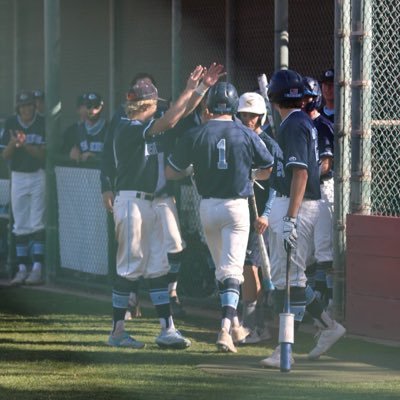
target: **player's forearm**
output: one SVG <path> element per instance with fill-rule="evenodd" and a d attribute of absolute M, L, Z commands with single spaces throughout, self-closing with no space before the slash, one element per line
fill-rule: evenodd
<path fill-rule="evenodd" d="M 332 158 L 328 157 L 326 157 L 321 159 L 320 170 L 320 176 L 323 176 L 329 173 L 332 168 Z"/>
<path fill-rule="evenodd" d="M 299 209 L 303 200 L 307 181 L 308 177 L 308 173 L 306 169 L 294 168 L 293 169 L 292 179 L 291 183 L 290 194 L 289 208 L 288 206 L 287 216 L 296 218 L 298 214 Z"/>
<path fill-rule="evenodd" d="M 260 168 L 255 170 L 254 175 L 254 179 L 257 180 L 268 180 L 270 176 L 272 171 L 272 167 L 268 168 Z"/>
<path fill-rule="evenodd" d="M 165 169 L 165 176 L 167 180 L 179 180 L 184 178 L 189 175 L 187 175 L 186 170 L 180 171 L 178 171 L 167 165 Z"/>
<path fill-rule="evenodd" d="M 150 135 L 154 135 L 158 133 L 163 132 L 174 127 L 183 116 L 185 112 L 187 104 L 195 89 L 186 88 L 179 97 L 165 113 L 161 118 L 157 119 L 148 132 Z"/>

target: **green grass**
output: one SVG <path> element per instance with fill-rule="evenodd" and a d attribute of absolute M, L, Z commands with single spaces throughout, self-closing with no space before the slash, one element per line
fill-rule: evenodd
<path fill-rule="evenodd" d="M 296 339 L 295 354 L 296 362 L 291 373 L 283 374 L 278 371 L 266 370 L 258 367 L 259 360 L 267 356 L 275 346 L 275 342 L 260 346 L 240 347 L 238 354 L 218 354 L 214 345 L 219 323 L 216 319 L 193 316 L 177 323 L 179 329 L 192 340 L 192 347 L 184 351 L 161 350 L 153 343 L 158 331 L 158 322 L 152 309 L 143 309 L 145 317 L 128 323 L 128 327 L 135 337 L 146 342 L 147 346 L 142 350 L 109 348 L 105 343 L 110 330 L 111 306 L 108 302 L 26 288 L 0 288 L 0 400 L 43 399 L 92 399 L 109 400 L 174 399 L 235 400 L 270 399 L 379 400 L 400 398 L 400 348 L 385 346 L 347 338 L 342 340 L 320 362 L 308 362 L 304 355 L 313 347 L 313 340 L 310 334 L 300 333 Z"/>

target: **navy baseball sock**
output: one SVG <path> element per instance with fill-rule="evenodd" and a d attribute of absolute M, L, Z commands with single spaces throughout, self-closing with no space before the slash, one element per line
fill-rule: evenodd
<path fill-rule="evenodd" d="M 27 265 L 29 261 L 28 252 L 28 243 L 29 239 L 28 235 L 20 235 L 15 237 L 16 255 L 16 260 L 18 265 Z"/>
<path fill-rule="evenodd" d="M 127 279 L 120 276 L 115 276 L 112 294 L 113 318 L 113 327 L 112 332 L 114 332 L 117 325 L 118 321 L 124 321 L 126 311 L 128 307 L 129 301 L 130 292 L 134 292 L 137 291 L 138 285 L 138 281 L 130 281 Z"/>
<path fill-rule="evenodd" d="M 232 322 L 237 315 L 237 306 L 239 301 L 240 289 L 240 285 L 238 280 L 232 278 L 228 278 L 221 283 L 219 283 L 220 294 L 220 298 L 222 310 L 222 322 L 224 326 L 228 329 L 228 321 Z"/>
<path fill-rule="evenodd" d="M 167 275 L 152 279 L 148 279 L 149 289 L 151 300 L 154 305 L 162 327 L 166 329 L 174 327 L 173 321 L 171 316 L 170 301 L 168 292 L 168 288 Z"/>

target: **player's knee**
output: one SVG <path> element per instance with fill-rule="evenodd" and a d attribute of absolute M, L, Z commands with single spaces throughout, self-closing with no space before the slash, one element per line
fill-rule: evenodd
<path fill-rule="evenodd" d="M 128 293 L 133 292 L 137 293 L 139 284 L 139 281 L 132 281 L 118 275 L 118 276 L 115 277 L 113 285 L 113 292 Z"/>

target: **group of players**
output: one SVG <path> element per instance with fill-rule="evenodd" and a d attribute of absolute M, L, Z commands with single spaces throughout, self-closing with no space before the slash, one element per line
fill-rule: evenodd
<path fill-rule="evenodd" d="M 317 111 L 321 104 L 321 91 L 317 80 L 301 77 L 296 71 L 282 70 L 274 74 L 268 88 L 270 100 L 282 118 L 276 140 L 262 129 L 266 114 L 265 100 L 257 93 L 246 93 L 239 97 L 234 86 L 227 82 L 218 82 L 224 67 L 212 63 L 209 69 L 198 66 L 189 76 L 186 87 L 178 99 L 161 113 L 157 115 L 158 93 L 150 79 L 139 79 L 129 88 L 124 109 L 117 115 L 107 135 L 103 154 L 102 177 L 103 198 L 106 208 L 113 212 L 118 245 L 117 258 L 117 277 L 113 289 L 113 326 L 108 343 L 113 346 L 142 348 L 145 344 L 130 336 L 125 328 L 125 315 L 140 278 L 145 279 L 160 321 L 161 331 L 155 342 L 162 347 L 185 348 L 191 344 L 175 327 L 170 308 L 169 274 L 177 273 L 184 244 L 181 238 L 174 199 L 168 182 L 192 175 L 201 198 L 199 213 L 206 240 L 215 265 L 222 312 L 221 327 L 216 344 L 221 351 L 237 352 L 236 344 L 255 343 L 270 338 L 262 313 L 260 301 L 261 284 L 259 279 L 256 235 L 262 234 L 268 229 L 274 291 L 272 296 L 275 309 L 282 311 L 285 285 L 286 251 L 290 246 L 292 268 L 290 272 L 291 306 L 297 330 L 307 308 L 321 331 L 316 347 L 309 354 L 309 359 L 318 359 L 345 333 L 344 327 L 332 319 L 309 283 L 305 272 L 315 263 L 317 271 L 332 272 L 332 237 L 333 133 L 332 124 Z M 260 215 L 251 222 L 248 199 L 253 195 L 253 182 L 268 179 L 273 190 L 268 192 Z M 279 367 L 279 345 L 271 356 L 261 361 L 262 366 Z M 241 292 L 244 306 L 242 323 L 237 312 Z M 188 117 L 193 127 L 187 128 Z M 329 82 L 333 84 L 332 70 Z"/>
<path fill-rule="evenodd" d="M 112 289 L 113 324 L 107 344 L 118 347 L 142 348 L 146 345 L 128 334 L 125 325 L 126 316 L 137 295 L 139 282 L 145 282 L 160 321 L 160 333 L 155 342 L 161 347 L 186 348 L 192 343 L 175 328 L 171 306 L 177 315 L 181 309 L 177 295 L 177 280 L 185 244 L 181 236 L 171 181 L 192 175 L 201 198 L 200 217 L 206 240 L 215 265 L 222 312 L 221 325 L 216 344 L 221 351 L 237 352 L 237 344 L 257 343 L 272 338 L 265 324 L 259 268 L 260 259 L 257 235 L 268 233 L 274 308 L 279 314 L 283 307 L 287 250 L 291 248 L 291 307 L 297 329 L 307 309 L 321 330 L 317 345 L 309 354 L 309 359 L 318 359 L 346 332 L 326 311 L 319 292 L 331 298 L 332 246 L 333 168 L 333 70 L 325 71 L 322 78 L 325 106 L 321 109 L 321 89 L 316 79 L 301 76 L 293 70 L 281 70 L 274 74 L 268 87 L 269 100 L 282 119 L 276 137 L 266 124 L 266 100 L 257 92 L 248 92 L 239 97 L 234 85 L 220 81 L 224 67 L 213 62 L 208 69 L 198 65 L 187 79 L 186 87 L 176 101 L 162 107 L 151 75 L 141 74 L 133 79 L 126 95 L 126 100 L 108 125 L 102 116 L 103 102 L 98 93 L 88 93 L 78 98 L 77 106 L 81 119 L 67 131 L 64 148 L 76 163 L 94 157 L 101 157 L 101 183 L 104 205 L 113 215 L 118 246 L 116 263 L 117 275 Z M 24 93 L 17 100 L 17 113 L 2 130 L 3 157 L 11 162 L 13 197 L 23 199 L 24 181 L 32 188 L 32 174 L 35 174 L 34 188 L 44 188 L 44 125 L 31 100 L 33 94 Z M 43 225 L 35 226 L 33 233 L 20 230 L 21 223 L 33 220 L 44 210 L 31 210 L 29 216 L 20 214 L 27 204 L 14 203 L 13 208 L 17 258 L 19 269 L 14 281 L 29 283 L 27 261 L 29 240 L 36 240 L 32 247 L 35 258 L 31 274 L 41 268 L 43 253 Z M 261 361 L 262 366 L 280 368 L 279 345 L 271 356 Z M 251 215 L 248 199 L 255 193 L 260 215 Z M 240 295 L 243 303 L 242 322 L 237 311 Z M 25 109 L 32 105 L 31 120 L 24 119 Z M 255 180 L 259 184 L 269 180 L 262 190 L 253 189 Z M 45 205 L 43 199 L 33 204 Z"/>

